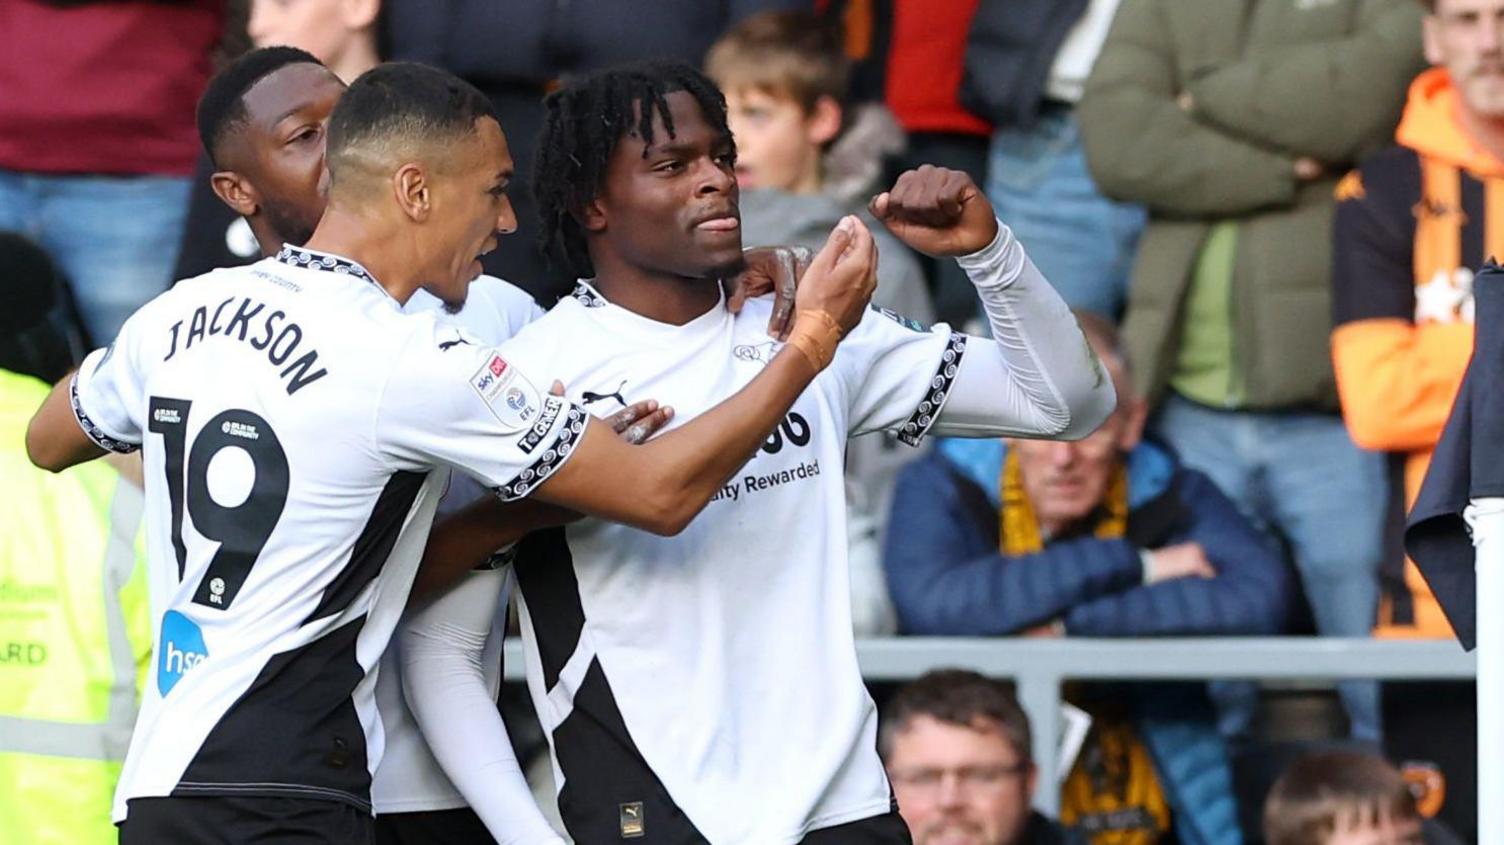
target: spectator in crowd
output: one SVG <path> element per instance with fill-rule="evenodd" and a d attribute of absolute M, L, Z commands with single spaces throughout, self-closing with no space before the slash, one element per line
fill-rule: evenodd
<path fill-rule="evenodd" d="M 1395 768 L 1378 756 L 1352 751 L 1330 751 L 1311 754 L 1297 760 L 1278 778 L 1266 800 L 1263 824 L 1266 845 L 1448 845 L 1459 841 L 1445 829 L 1422 820 L 1412 788 Z"/>
<path fill-rule="evenodd" d="M 933 311 L 916 256 L 866 213 L 865 206 L 883 174 L 881 156 L 883 145 L 900 132 L 881 105 L 848 106 L 848 64 L 834 30 L 809 12 L 765 12 L 744 20 L 711 47 L 705 70 L 726 95 L 729 125 L 736 140 L 743 246 L 796 245 L 818 250 L 833 227 L 848 213 L 862 214 L 872 231 L 881 256 L 874 302 L 924 323 L 933 322 Z M 881 568 L 881 538 L 896 473 L 918 453 L 900 444 L 894 436 L 880 433 L 853 439 L 848 448 L 846 470 L 853 596 L 853 622 L 859 635 L 891 634 L 896 626 Z"/>
<path fill-rule="evenodd" d="M 225 1 L 72 3 L 13 0 L 0 11 L 0 127 L 0 230 L 21 232 L 39 243 L 60 265 L 72 283 L 83 324 L 95 345 L 110 343 L 125 319 L 139 306 L 169 286 L 186 215 L 190 180 L 198 146 L 193 124 L 193 107 L 211 72 L 211 55 L 223 34 Z"/>
<path fill-rule="evenodd" d="M 760 10 L 809 8 L 812 0 L 728 0 L 714 4 L 696 0 L 656 0 L 650 3 L 623 3 L 618 0 L 508 0 L 449 0 L 437 15 L 432 0 L 387 0 L 386 9 L 391 58 L 424 62 L 445 68 L 480 88 L 492 101 L 507 136 L 516 171 L 510 195 L 518 218 L 518 236 L 502 239 L 499 247 L 482 260 L 487 272 L 516 283 L 547 305 L 574 286 L 565 268 L 548 265 L 538 245 L 539 228 L 535 203 L 529 188 L 537 138 L 544 121 L 543 94 L 566 76 L 642 59 L 678 60 L 699 66 L 709 45 L 731 25 Z"/>
<path fill-rule="evenodd" d="M 1320 635 L 1367 636 L 1375 620 L 1387 482 L 1382 457 L 1354 445 L 1338 415 L 1330 352 L 1332 174 L 1386 140 L 1393 131 L 1405 85 L 1417 68 L 1419 10 L 1413 0 L 1331 0 L 1323 3 L 1253 2 L 1239 8 L 1190 0 L 1123 0 L 1077 110 L 1091 173 L 1108 197 L 1147 205 L 1150 216 L 1132 276 L 1124 332 L 1141 390 L 1157 412 L 1156 431 L 1193 468 L 1204 472 L 1261 526 L 1288 542 Z M 1376 684 L 1356 680 L 1339 685 L 1355 738 L 1376 741 L 1380 732 Z M 1255 689 L 1220 684 L 1224 731 L 1244 737 L 1255 712 Z"/>
<path fill-rule="evenodd" d="M 138 459 L 78 466 L 56 476 L 33 467 L 24 452 L 24 429 L 54 381 L 75 364 L 74 348 L 56 314 L 63 293 L 59 274 L 39 247 L 14 234 L 0 234 L 0 423 L 0 478 L 5 478 L 7 499 L 0 511 L 0 843 L 102 845 L 118 841 L 109 810 L 153 644 L 144 565 L 137 539 L 143 503 Z"/>
<path fill-rule="evenodd" d="M 1146 219 L 1142 206 L 1115 202 L 1102 196 L 1087 169 L 1074 111 L 1120 0 L 982 0 L 970 30 L 961 100 L 994 124 L 987 175 L 987 192 L 1039 266 L 1073 308 L 1089 310 L 1115 320 L 1121 313 L 1136 245 Z"/>
<path fill-rule="evenodd" d="M 909 137 L 901 161 L 902 170 L 929 164 L 965 171 L 979 185 L 985 185 L 990 124 L 963 106 L 959 98 L 967 33 L 980 0 L 951 0 L 939 4 L 928 0 L 892 0 L 891 27 L 884 77 L 885 102 Z M 931 284 L 938 319 L 961 328 L 977 317 L 977 301 L 970 283 L 952 262 L 924 260 Z"/>
<path fill-rule="evenodd" d="M 307 50 L 347 85 L 380 61 L 381 0 L 300 0 L 294 4 L 279 0 L 251 0 L 247 30 L 256 47 L 289 46 Z M 267 209 L 260 203 L 231 203 L 215 193 L 216 174 L 223 171 L 205 151 L 199 158 L 190 199 L 190 211 L 174 279 L 192 278 L 216 268 L 249 264 L 261 258 L 264 251 L 250 221 Z M 278 120 L 266 130 L 284 132 L 284 156 L 307 157 L 309 132 L 322 133 L 325 112 L 314 126 L 301 121 Z M 322 168 L 322 140 L 316 146 L 319 154 L 316 166 Z M 259 236 L 268 234 L 264 226 Z"/>
<path fill-rule="evenodd" d="M 899 809 L 917 845 L 1084 845 L 1084 838 L 1031 809 L 1037 782 L 1029 720 L 1006 685 L 964 670 L 933 670 L 898 691 L 885 707 L 879 730 L 879 747 Z"/>
<path fill-rule="evenodd" d="M 901 471 L 888 527 L 884 562 L 903 631 L 929 635 L 995 635 L 1035 632 L 1082 636 L 1265 635 L 1281 630 L 1290 591 L 1287 570 L 1272 549 L 1205 475 L 1179 466 L 1168 451 L 1141 440 L 1146 412 L 1111 324 L 1085 312 L 1078 316 L 1085 335 L 1113 378 L 1120 402 L 1113 415 L 1095 433 L 1078 442 L 943 440 L 931 454 Z M 1157 766 L 1184 842 L 1236 842 L 1236 817 L 1226 754 L 1200 691 L 1165 688 L 1146 690 L 1138 703 L 1139 729 L 1158 763 L 1174 757 L 1200 766 L 1192 778 L 1183 766 Z"/>
<path fill-rule="evenodd" d="M 1425 55 L 1433 66 L 1414 81 L 1392 146 L 1369 157 L 1339 184 L 1334 233 L 1332 356 L 1344 415 L 1352 437 L 1362 447 L 1402 455 L 1405 507 L 1413 502 L 1458 390 L 1473 347 L 1473 273 L 1488 256 L 1504 257 L 1504 220 L 1487 198 L 1504 191 L 1504 96 L 1497 77 L 1504 51 L 1501 29 L 1504 0 L 1434 0 L 1424 23 Z M 1476 826 L 1476 710 L 1472 683 L 1385 683 L 1382 696 L 1386 746 L 1394 760 L 1415 761 L 1448 781 L 1442 815 L 1458 832 L 1471 836 Z M 1383 577 L 1377 636 L 1451 638 L 1452 631 L 1423 577 L 1396 547 Z"/>

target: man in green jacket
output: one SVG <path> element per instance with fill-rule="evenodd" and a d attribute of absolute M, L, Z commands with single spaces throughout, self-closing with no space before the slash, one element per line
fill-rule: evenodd
<path fill-rule="evenodd" d="M 1124 332 L 1142 391 L 1158 410 L 1154 426 L 1190 466 L 1208 474 L 1256 521 L 1289 544 L 1322 635 L 1367 636 L 1375 620 L 1387 484 L 1382 455 L 1361 451 L 1350 439 L 1339 416 L 1330 353 L 1331 224 L 1335 181 L 1358 157 L 1391 138 L 1408 82 L 1420 68 L 1419 5 L 1408 0 L 1124 0 L 1086 88 L 1078 113 L 1090 170 L 1107 196 L 1148 206 L 1150 217 L 1132 276 Z M 1355 738 L 1376 740 L 1380 731 L 1374 684 L 1344 683 L 1342 693 Z M 1253 711 L 1247 687 L 1225 689 L 1224 730 L 1241 735 Z"/>

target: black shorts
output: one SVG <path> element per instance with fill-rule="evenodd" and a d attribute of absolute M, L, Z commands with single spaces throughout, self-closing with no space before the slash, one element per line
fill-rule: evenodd
<path fill-rule="evenodd" d="M 912 845 L 913 841 L 909 830 L 897 811 L 893 810 L 886 814 L 835 826 L 812 831 L 801 841 L 800 845 Z"/>
<path fill-rule="evenodd" d="M 474 811 L 467 807 L 447 810 L 382 814 L 377 816 L 375 838 L 377 845 L 475 845 L 495 845 L 494 840 Z"/>
<path fill-rule="evenodd" d="M 374 845 L 374 818 L 366 812 L 343 802 L 310 799 L 260 796 L 228 797 L 195 797 L 139 798 L 128 801 L 128 816 L 120 826 L 120 845 L 261 845 L 322 845 Z"/>

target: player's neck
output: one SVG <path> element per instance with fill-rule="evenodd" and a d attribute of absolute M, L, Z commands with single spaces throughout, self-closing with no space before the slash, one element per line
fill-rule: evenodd
<path fill-rule="evenodd" d="M 246 219 L 256 240 L 263 258 L 276 256 L 281 250 L 285 243 L 281 236 L 264 219 L 261 215 L 246 218 Z"/>
<path fill-rule="evenodd" d="M 414 262 L 406 251 L 407 239 L 396 236 L 370 216 L 351 214 L 331 204 L 306 245 L 308 249 L 331 254 L 356 262 L 366 269 L 383 289 L 400 303 L 405 304 L 420 285 Z"/>
<path fill-rule="evenodd" d="M 720 304 L 720 283 L 713 279 L 694 279 L 635 267 L 612 256 L 591 255 L 597 274 L 594 284 L 603 296 L 613 304 L 654 321 L 674 325 L 684 325 L 705 314 Z"/>

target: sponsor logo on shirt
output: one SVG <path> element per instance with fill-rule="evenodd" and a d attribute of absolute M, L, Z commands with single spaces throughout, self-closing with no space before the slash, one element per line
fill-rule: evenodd
<path fill-rule="evenodd" d="M 607 399 L 614 399 L 622 408 L 626 408 L 628 404 L 625 400 L 623 395 L 623 391 L 627 380 L 623 379 L 620 383 L 616 391 L 607 393 L 599 393 L 591 391 L 582 391 L 581 405 L 588 406 L 595 402 Z"/>
<path fill-rule="evenodd" d="M 632 802 L 619 804 L 620 834 L 622 838 L 639 838 L 645 836 L 645 823 L 643 809 L 643 802 Z"/>
<path fill-rule="evenodd" d="M 876 304 L 868 306 L 874 311 L 906 328 L 919 333 L 928 333 L 930 328 L 919 322 Z"/>
<path fill-rule="evenodd" d="M 164 614 L 161 627 L 161 645 L 158 651 L 157 684 L 159 693 L 165 697 L 185 674 L 209 657 L 200 626 L 180 612 L 170 610 Z"/>
<path fill-rule="evenodd" d="M 502 425 L 505 431 L 520 431 L 529 425 L 539 413 L 541 405 L 540 393 L 516 370 L 498 354 L 493 351 L 471 379 L 472 387 Z"/>

